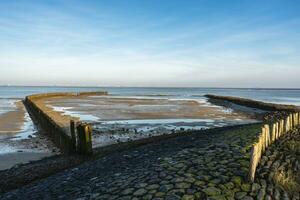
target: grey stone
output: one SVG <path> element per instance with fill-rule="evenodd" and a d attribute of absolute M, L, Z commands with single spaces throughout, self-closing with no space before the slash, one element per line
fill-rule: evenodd
<path fill-rule="evenodd" d="M 147 193 L 147 190 L 146 190 L 142 188 L 140 189 L 139 189 L 132 194 L 135 196 L 141 196 Z"/>

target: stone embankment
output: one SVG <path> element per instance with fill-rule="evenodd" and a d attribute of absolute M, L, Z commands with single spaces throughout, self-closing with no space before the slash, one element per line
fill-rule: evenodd
<path fill-rule="evenodd" d="M 87 162 L 77 167 L 70 169 L 47 178 L 30 184 L 24 187 L 5 194 L 0 199 L 49 199 L 53 198 L 66 199 L 74 198 L 93 199 L 213 199 L 255 199 L 260 192 L 257 188 L 247 181 L 251 145 L 255 140 L 262 124 L 256 125 L 247 125 L 228 128 L 214 129 L 202 131 L 196 131 L 190 134 L 141 146 L 136 148 L 107 155 L 96 160 Z"/>
<path fill-rule="evenodd" d="M 25 97 L 24 103 L 30 115 L 33 120 L 38 126 L 41 129 L 48 134 L 56 146 L 64 153 L 68 154 L 77 152 L 77 150 L 82 148 L 81 147 L 77 148 L 77 145 L 81 143 L 80 138 L 75 134 L 75 126 L 72 132 L 70 125 L 70 121 L 75 121 L 79 124 L 79 119 L 67 115 L 63 115 L 60 113 L 55 111 L 46 105 L 46 101 L 51 98 L 62 97 L 74 97 L 76 98 L 80 96 L 93 95 L 107 95 L 107 92 L 85 92 L 81 93 L 54 93 L 38 94 Z"/>
<path fill-rule="evenodd" d="M 300 111 L 300 108 L 296 106 L 292 105 L 288 105 L 269 103 L 263 102 L 250 99 L 243 98 L 230 96 L 222 96 L 216 95 L 208 94 L 204 96 L 208 98 L 211 100 L 217 100 L 230 102 L 235 104 L 252 108 L 268 111 L 278 111 L 295 112 Z"/>

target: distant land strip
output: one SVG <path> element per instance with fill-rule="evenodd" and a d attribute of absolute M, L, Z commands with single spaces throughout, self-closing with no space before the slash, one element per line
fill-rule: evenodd
<path fill-rule="evenodd" d="M 295 112 L 300 110 L 300 108 L 294 105 L 288 105 L 280 104 L 270 103 L 243 98 L 239 97 L 227 96 L 222 96 L 216 95 L 208 94 L 203 96 L 213 100 L 218 100 L 227 101 L 238 105 L 245 106 L 258 109 L 269 111 L 280 111 Z"/>

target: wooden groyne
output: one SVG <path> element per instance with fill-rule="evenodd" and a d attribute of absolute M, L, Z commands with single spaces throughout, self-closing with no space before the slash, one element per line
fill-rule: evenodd
<path fill-rule="evenodd" d="M 288 105 L 269 103 L 263 102 L 250 99 L 243 98 L 230 96 L 223 96 L 208 94 L 204 96 L 206 97 L 213 100 L 218 100 L 230 102 L 235 104 L 248 107 L 253 108 L 259 109 L 267 111 L 278 111 L 295 112 L 300 111 L 299 107 L 292 105 Z"/>
<path fill-rule="evenodd" d="M 284 135 L 295 129 L 299 128 L 300 122 L 300 112 L 296 112 L 298 113 L 291 113 L 287 116 L 285 118 L 279 119 L 270 123 L 264 124 L 262 127 L 261 133 L 259 135 L 256 142 L 252 146 L 250 157 L 249 175 L 249 179 L 252 183 L 254 181 L 256 169 L 264 153 L 269 146 L 278 140 Z"/>
<path fill-rule="evenodd" d="M 43 101 L 50 98 L 61 97 L 75 97 L 89 95 L 107 95 L 107 92 L 86 92 L 82 93 L 54 93 L 38 94 L 25 97 L 24 103 L 29 113 L 33 120 L 50 138 L 54 143 L 63 153 L 68 154 L 72 153 L 89 154 L 92 152 L 92 139 L 91 134 L 92 130 L 90 125 L 82 122 L 75 118 L 70 120 L 69 118 L 62 120 L 60 119 L 64 118 L 58 113 L 52 110 L 45 105 Z M 68 123 L 65 122 L 68 120 Z"/>

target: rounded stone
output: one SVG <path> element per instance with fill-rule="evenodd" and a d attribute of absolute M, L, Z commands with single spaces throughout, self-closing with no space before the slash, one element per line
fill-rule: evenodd
<path fill-rule="evenodd" d="M 140 189 L 139 189 L 132 194 L 135 196 L 141 196 L 146 194 L 147 192 L 148 191 L 142 188 Z"/>
<path fill-rule="evenodd" d="M 248 194 L 245 192 L 238 192 L 235 194 L 235 198 L 238 199 L 242 199 Z"/>
<path fill-rule="evenodd" d="M 252 192 L 254 193 L 258 191 L 260 191 L 258 190 L 262 187 L 257 183 L 253 183 L 252 186 Z"/>
<path fill-rule="evenodd" d="M 221 195 L 217 195 L 219 196 L 211 196 L 207 199 L 210 200 L 227 200 L 227 198 Z"/>
<path fill-rule="evenodd" d="M 199 186 L 197 187 L 204 186 L 206 183 L 203 181 L 196 181 L 195 180 L 194 185 Z"/>
<path fill-rule="evenodd" d="M 190 183 L 182 182 L 180 183 L 176 183 L 175 187 L 181 189 L 186 189 L 190 187 L 192 185 Z"/>
<path fill-rule="evenodd" d="M 166 196 L 165 200 L 181 200 L 180 196 L 179 196 L 175 194 L 170 194 Z"/>
<path fill-rule="evenodd" d="M 134 189 L 135 188 L 129 188 L 125 189 L 122 193 L 122 195 L 128 195 L 133 193 Z"/>
<path fill-rule="evenodd" d="M 173 188 L 173 185 L 169 184 L 167 185 L 162 185 L 159 189 L 160 192 L 167 192 Z"/>
<path fill-rule="evenodd" d="M 241 186 L 242 180 L 242 178 L 238 176 L 236 176 L 232 178 L 232 182 L 237 186 Z"/>
<path fill-rule="evenodd" d="M 221 190 L 215 187 L 209 187 L 204 189 L 203 190 L 203 191 L 206 195 L 211 196 L 216 196 L 221 194 Z"/>
<path fill-rule="evenodd" d="M 165 196 L 166 194 L 163 192 L 157 192 L 155 195 L 155 197 L 159 197 L 160 198 Z"/>
<path fill-rule="evenodd" d="M 250 196 L 246 196 L 241 200 L 255 200 Z"/>
<path fill-rule="evenodd" d="M 151 190 L 158 189 L 160 186 L 157 184 L 151 184 L 153 185 L 148 185 L 146 188 L 146 189 Z"/>
<path fill-rule="evenodd" d="M 192 195 L 184 195 L 182 198 L 182 200 L 193 200 L 196 198 Z"/>
<path fill-rule="evenodd" d="M 241 187 L 242 190 L 246 192 L 249 192 L 251 189 L 251 185 L 249 184 L 242 184 Z"/>

